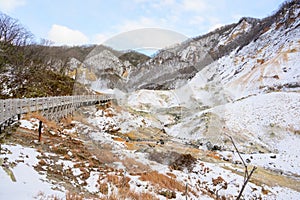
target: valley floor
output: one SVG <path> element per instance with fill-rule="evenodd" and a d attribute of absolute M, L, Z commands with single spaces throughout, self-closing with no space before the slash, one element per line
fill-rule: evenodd
<path fill-rule="evenodd" d="M 236 199 L 244 182 L 244 166 L 233 146 L 230 142 L 226 147 L 207 143 L 199 143 L 189 140 L 175 138 L 168 133 L 169 129 L 160 126 L 158 121 L 151 114 L 139 112 L 110 103 L 108 105 L 85 107 L 72 117 L 64 120 L 59 124 L 47 121 L 37 114 L 32 114 L 24 116 L 15 132 L 6 136 L 1 143 L 0 160 L 0 199 Z M 288 135 L 278 151 L 254 152 L 241 155 L 247 165 L 249 173 L 255 165 L 257 168 L 246 186 L 242 196 L 243 199 L 300 199 L 300 168 L 299 147 L 299 134 Z M 44 122 L 42 141 L 38 143 L 38 123 L 41 118 Z"/>

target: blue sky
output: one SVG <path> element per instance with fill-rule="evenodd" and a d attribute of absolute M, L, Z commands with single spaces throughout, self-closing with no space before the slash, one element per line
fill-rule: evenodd
<path fill-rule="evenodd" d="M 157 28 L 170 30 L 184 35 L 188 37 L 194 37 L 208 32 L 220 26 L 238 21 L 241 17 L 246 16 L 261 18 L 266 17 L 274 12 L 284 0 L 180 0 L 0 0 L 0 10 L 14 18 L 16 18 L 38 38 L 44 38 L 52 41 L 57 45 L 75 45 L 101 43 L 121 33 L 142 28 Z"/>

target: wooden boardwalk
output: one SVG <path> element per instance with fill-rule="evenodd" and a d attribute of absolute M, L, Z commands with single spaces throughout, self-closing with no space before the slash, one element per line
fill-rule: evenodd
<path fill-rule="evenodd" d="M 56 120 L 73 113 L 77 108 L 84 106 L 92 105 L 98 103 L 108 101 L 114 99 L 113 95 L 106 94 L 104 95 L 93 95 L 71 96 L 64 96 L 50 97 L 36 98 L 10 99 L 0 100 L 0 131 L 4 127 L 9 125 L 16 116 L 20 117 L 21 113 L 22 114 L 39 111 L 46 117 L 50 120 Z"/>

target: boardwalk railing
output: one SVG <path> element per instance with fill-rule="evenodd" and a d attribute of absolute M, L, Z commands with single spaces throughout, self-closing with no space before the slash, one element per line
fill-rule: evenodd
<path fill-rule="evenodd" d="M 62 118 L 63 117 L 74 112 L 78 108 L 82 106 L 92 105 L 98 102 L 102 102 L 114 99 L 114 95 L 107 94 L 105 95 L 93 95 L 71 96 L 63 96 L 51 97 L 35 98 L 13 99 L 0 100 L 0 131 L 2 127 L 8 125 L 15 116 L 19 116 L 22 114 L 38 111 L 40 111 L 50 120 Z"/>

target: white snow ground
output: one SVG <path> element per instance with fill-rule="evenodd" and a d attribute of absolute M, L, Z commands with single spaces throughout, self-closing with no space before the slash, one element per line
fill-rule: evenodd
<path fill-rule="evenodd" d="M 38 162 L 37 156 L 40 155 L 35 148 L 24 147 L 20 145 L 1 145 L 1 151 L 0 158 L 3 163 L 1 168 L 0 166 L 0 199 L 18 199 L 31 200 L 37 198 L 41 192 L 48 195 L 54 195 L 61 198 L 65 196 L 65 193 L 54 189 L 57 186 L 52 184 L 47 181 L 46 175 L 42 175 L 37 172 L 34 167 Z M 4 171 L 4 168 L 7 168 L 13 172 L 15 179 L 16 180 L 12 180 L 8 174 Z"/>

